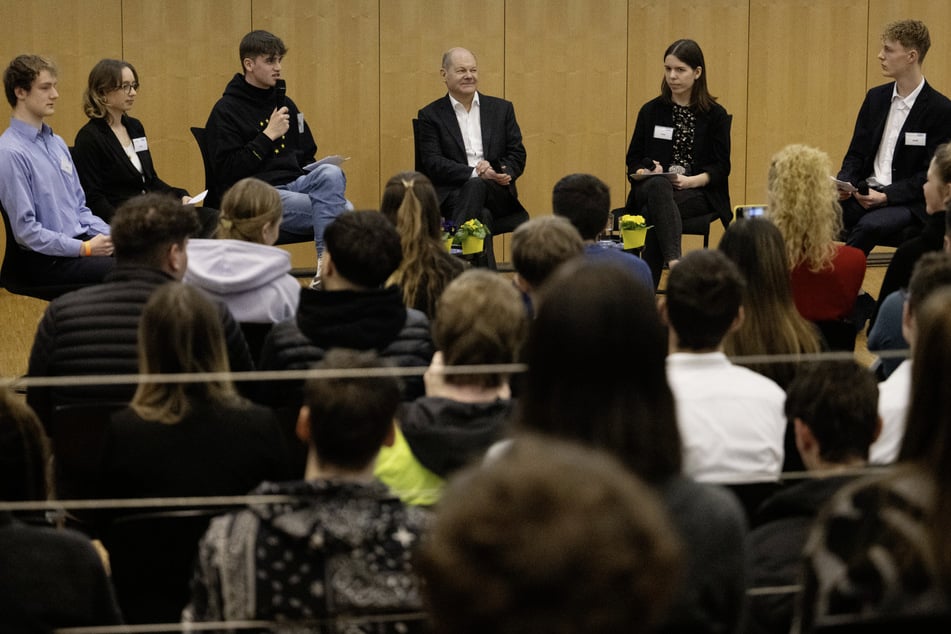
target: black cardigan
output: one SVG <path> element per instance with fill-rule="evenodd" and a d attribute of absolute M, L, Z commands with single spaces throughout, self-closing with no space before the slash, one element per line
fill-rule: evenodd
<path fill-rule="evenodd" d="M 711 181 L 701 189 L 711 210 L 716 212 L 726 227 L 732 218 L 732 209 L 730 204 L 728 176 L 731 170 L 731 134 L 732 118 L 721 105 L 714 103 L 710 110 L 705 112 L 697 110 L 693 150 L 694 164 L 691 171 L 693 175 L 707 172 Z M 657 138 L 655 126 L 673 127 L 673 107 L 660 96 L 643 105 L 639 112 L 626 158 L 627 171 L 629 175 L 645 165 L 644 160 L 657 160 L 666 171 L 671 165 L 673 151 L 673 140 Z"/>
<path fill-rule="evenodd" d="M 82 186 L 85 192 L 87 204 L 94 214 L 109 222 L 118 206 L 130 197 L 149 192 L 170 193 L 180 198 L 189 194 L 186 190 L 170 186 L 160 179 L 156 173 L 150 152 L 147 148 L 137 152 L 142 166 L 141 175 L 130 160 L 105 119 L 91 119 L 77 133 L 72 154 Z M 144 128 L 139 120 L 123 114 L 122 121 L 132 139 L 145 138 Z"/>

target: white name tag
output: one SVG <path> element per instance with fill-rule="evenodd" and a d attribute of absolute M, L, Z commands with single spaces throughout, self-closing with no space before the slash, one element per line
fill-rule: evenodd
<path fill-rule="evenodd" d="M 908 146 L 920 146 L 922 147 L 926 145 L 926 133 L 910 132 L 905 132 L 905 144 Z"/>
<path fill-rule="evenodd" d="M 667 140 L 672 140 L 674 128 L 673 127 L 656 125 L 654 127 L 654 138 L 662 139 Z"/>
<path fill-rule="evenodd" d="M 73 172 L 73 165 L 69 157 L 63 155 L 60 160 L 60 166 L 62 171 L 66 173 L 71 175 Z"/>
<path fill-rule="evenodd" d="M 298 113 L 297 117 L 298 121 L 298 124 L 299 134 L 303 134 L 304 132 L 304 117 L 303 113 Z"/>
<path fill-rule="evenodd" d="M 144 151 L 148 150 L 148 146 L 146 137 L 140 137 L 132 140 L 133 144 L 133 149 L 137 152 Z"/>

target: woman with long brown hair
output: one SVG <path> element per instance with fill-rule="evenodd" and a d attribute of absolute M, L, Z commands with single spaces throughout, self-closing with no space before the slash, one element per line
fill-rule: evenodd
<path fill-rule="evenodd" d="M 398 285 L 402 290 L 405 306 L 423 311 L 431 320 L 435 316 L 437 300 L 446 286 L 466 268 L 462 260 L 449 255 L 442 240 L 441 219 L 438 201 L 431 181 L 425 176 L 417 172 L 401 172 L 392 177 L 386 184 L 381 204 L 381 212 L 394 223 L 400 236 L 403 257 L 400 266 L 389 278 L 387 285 Z"/>

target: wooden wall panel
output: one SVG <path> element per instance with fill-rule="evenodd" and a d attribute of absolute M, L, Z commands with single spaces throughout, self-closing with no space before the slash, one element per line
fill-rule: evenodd
<path fill-rule="evenodd" d="M 526 172 L 519 181 L 519 192 L 523 203 L 533 216 L 551 214 L 551 188 L 564 175 L 576 172 L 592 173 L 609 184 L 614 206 L 623 204 L 626 184 L 623 159 L 628 139 L 625 134 L 626 106 L 627 0 L 599 0 L 581 3 L 571 0 L 525 0 L 506 4 L 506 97 L 514 102 L 527 152 Z"/>
<path fill-rule="evenodd" d="M 925 77 L 930 84 L 945 95 L 951 95 L 951 66 L 946 62 L 951 56 L 951 3 L 928 0 L 869 0 L 868 42 L 869 50 L 868 82 L 869 87 L 884 83 L 878 63 L 873 58 L 881 48 L 881 31 L 886 24 L 892 21 L 906 19 L 915 19 L 923 21 L 928 28 L 932 44 L 923 66 Z"/>
<path fill-rule="evenodd" d="M 751 0 L 750 7 L 749 140 L 746 198 L 750 203 L 766 201 L 766 179 L 769 159 L 775 152 L 790 143 L 805 143 L 819 148 L 828 153 L 835 168 L 840 164 L 851 137 L 856 114 L 866 92 L 866 67 L 869 57 L 867 46 L 867 0 L 840 0 L 836 2 L 815 2 L 811 0 Z M 790 28 L 795 23 L 809 28 Z"/>
<path fill-rule="evenodd" d="M 506 61 L 504 31 L 505 27 L 504 0 L 489 0 L 475 4 L 464 0 L 400 0 L 380 2 L 380 132 L 379 149 L 381 192 L 383 183 L 397 172 L 414 169 L 412 120 L 421 108 L 446 93 L 446 87 L 440 75 L 442 53 L 455 46 L 469 48 L 477 57 L 479 72 L 479 89 L 487 94 L 505 97 L 504 73 Z"/>
<path fill-rule="evenodd" d="M 29 2 L 4 3 L 0 9 L 0 63 L 4 69 L 11 59 L 20 54 L 38 54 L 52 58 L 58 67 L 58 90 L 60 94 L 55 115 L 46 121 L 71 146 L 77 131 L 87 120 L 82 111 L 82 96 L 90 69 L 102 56 L 120 56 L 122 43 L 121 0 L 37 0 Z M 0 128 L 5 129 L 7 116 Z M 9 107 L 4 98 L 4 108 Z"/>
<path fill-rule="evenodd" d="M 352 157 L 343 167 L 348 177 L 347 197 L 358 208 L 378 208 L 380 191 L 379 148 L 380 106 L 379 101 L 380 48 L 378 0 L 253 0 L 253 28 L 272 31 L 284 40 L 289 49 L 283 69 L 290 95 L 308 120 L 318 145 L 318 158 L 333 153 Z"/>
<path fill-rule="evenodd" d="M 221 95 L 226 84 L 240 68 L 238 47 L 241 37 L 251 29 L 250 1 L 246 0 L 169 0 L 162 2 L 147 0 L 123 0 L 123 57 L 137 68 L 142 86 L 131 114 L 143 122 L 158 175 L 171 185 L 185 188 L 194 195 L 205 188 L 203 166 L 198 148 L 189 130 L 191 126 L 204 126 L 213 105 Z"/>

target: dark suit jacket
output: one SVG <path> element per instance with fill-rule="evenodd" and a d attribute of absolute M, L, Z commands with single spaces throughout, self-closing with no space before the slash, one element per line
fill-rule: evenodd
<path fill-rule="evenodd" d="M 732 209 L 730 204 L 728 179 L 731 169 L 731 135 L 732 117 L 720 104 L 715 104 L 708 112 L 697 111 L 692 152 L 693 162 L 689 175 L 707 173 L 711 181 L 701 190 L 711 210 L 716 212 L 725 226 L 732 220 Z M 673 159 L 673 140 L 658 138 L 655 132 L 655 126 L 673 127 L 673 106 L 661 97 L 657 97 L 641 106 L 626 157 L 628 175 L 647 165 L 646 161 L 657 160 L 667 171 Z"/>
<path fill-rule="evenodd" d="M 189 194 L 186 190 L 170 186 L 160 179 L 156 173 L 149 150 L 145 149 L 137 152 L 143 170 L 141 175 L 129 159 L 124 150 L 104 119 L 91 119 L 77 133 L 72 153 L 77 172 L 86 196 L 87 204 L 94 213 L 108 222 L 119 205 L 131 197 L 148 192 L 165 192 L 179 198 Z M 138 119 L 123 115 L 122 121 L 132 139 L 145 138 L 144 128 Z"/>
<path fill-rule="evenodd" d="M 467 162 L 464 143 L 455 113 L 448 94 L 421 109 L 418 114 L 418 143 L 422 170 L 432 181 L 441 205 L 451 192 L 459 188 L 471 177 L 472 169 Z M 496 167 L 501 166 L 504 172 L 512 176 L 512 182 L 508 189 L 514 198 L 518 199 L 515 182 L 524 170 L 526 155 L 521 133 L 515 117 L 513 104 L 506 100 L 480 94 L 480 115 L 484 158 Z"/>
<path fill-rule="evenodd" d="M 937 146 L 951 139 L 951 100 L 935 90 L 926 82 L 915 102 L 901 131 L 894 150 L 892 165 L 892 184 L 883 189 L 890 205 L 904 205 L 923 216 L 925 204 L 922 187 L 927 178 L 927 171 L 932 157 Z M 866 179 L 874 173 L 874 163 L 890 108 L 894 82 L 869 89 L 858 114 L 851 142 L 837 178 L 855 184 Z M 906 133 L 926 133 L 925 146 L 907 145 Z"/>

